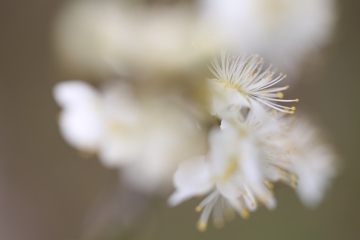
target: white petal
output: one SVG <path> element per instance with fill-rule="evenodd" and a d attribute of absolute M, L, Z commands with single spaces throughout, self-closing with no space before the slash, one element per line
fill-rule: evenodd
<path fill-rule="evenodd" d="M 215 82 L 212 80 L 211 84 L 213 88 L 212 104 L 211 109 L 211 115 L 216 115 L 223 119 L 225 118 L 234 117 L 234 114 L 237 114 L 239 110 L 243 107 L 249 107 L 249 101 L 240 93 L 235 89 L 225 87 L 224 84 Z"/>
<path fill-rule="evenodd" d="M 250 103 L 251 103 L 250 107 L 252 111 L 252 113 L 257 120 L 260 121 L 268 118 L 268 114 L 269 114 L 266 110 L 263 105 L 262 105 L 257 101 L 251 98 L 250 99 Z"/>
<path fill-rule="evenodd" d="M 54 87 L 53 92 L 54 97 L 58 104 L 65 108 L 85 107 L 89 106 L 94 106 L 94 104 L 97 104 L 97 101 L 100 101 L 100 96 L 98 92 L 92 87 L 88 84 L 84 82 L 80 81 L 69 81 L 67 82 L 63 82 L 59 83 Z"/>
<path fill-rule="evenodd" d="M 79 109 L 75 110 L 65 110 L 61 115 L 59 121 L 60 129 L 63 136 L 69 144 L 78 149 L 86 151 L 96 151 L 101 138 L 103 130 L 102 127 L 102 119 L 98 112 L 86 110 Z"/>
<path fill-rule="evenodd" d="M 102 133 L 102 117 L 100 95 L 89 85 L 80 81 L 70 81 L 57 84 L 54 88 L 54 98 L 64 109 L 60 117 L 59 123 L 62 135 L 73 147 L 86 151 L 93 151 L 97 149 Z"/>
<path fill-rule="evenodd" d="M 207 163 L 204 156 L 199 156 L 192 159 L 182 162 L 179 167 L 174 176 L 174 183 L 176 190 L 171 196 L 167 202 L 172 206 L 177 205 L 189 198 L 205 194 L 211 190 L 214 185 L 211 179 L 211 174 Z"/>
<path fill-rule="evenodd" d="M 102 139 L 100 146 L 99 153 L 99 157 L 104 165 L 108 167 L 120 167 L 124 165 L 137 159 L 139 159 L 141 150 L 141 140 L 138 136 L 134 135 L 115 134 L 110 135 L 106 136 Z"/>

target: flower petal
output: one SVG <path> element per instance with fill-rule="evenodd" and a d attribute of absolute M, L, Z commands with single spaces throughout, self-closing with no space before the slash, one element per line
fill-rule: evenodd
<path fill-rule="evenodd" d="M 198 156 L 183 162 L 180 165 L 174 176 L 174 183 L 176 190 L 171 196 L 167 202 L 172 206 L 177 205 L 189 198 L 196 196 L 205 194 L 211 190 L 214 185 L 211 179 L 211 173 L 208 164 L 206 163 L 205 156 Z"/>
<path fill-rule="evenodd" d="M 59 83 L 54 87 L 53 92 L 54 97 L 57 103 L 64 108 L 76 108 L 80 107 L 82 108 L 92 106 L 90 107 L 94 107 L 97 103 L 95 102 L 100 102 L 100 95 L 95 89 L 85 82 L 75 80 L 73 81 L 63 82 Z"/>

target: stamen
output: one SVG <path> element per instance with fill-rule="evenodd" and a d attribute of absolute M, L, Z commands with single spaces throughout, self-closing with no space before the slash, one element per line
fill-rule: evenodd
<path fill-rule="evenodd" d="M 199 210 L 200 208 L 200 211 L 215 198 L 218 197 L 219 193 L 216 189 L 215 191 L 214 191 L 205 198 L 195 209 L 195 210 Z"/>
<path fill-rule="evenodd" d="M 250 212 L 246 209 L 242 211 L 241 212 L 240 214 L 243 219 L 248 219 L 250 216 Z"/>
<path fill-rule="evenodd" d="M 201 232 L 205 232 L 207 228 L 207 222 L 205 222 L 199 221 L 197 224 L 197 229 Z"/>

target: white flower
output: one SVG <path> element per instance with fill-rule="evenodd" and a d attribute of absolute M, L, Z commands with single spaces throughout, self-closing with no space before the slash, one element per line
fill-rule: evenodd
<path fill-rule="evenodd" d="M 222 0 L 201 0 L 199 8 L 203 17 L 203 21 L 206 27 L 212 29 L 214 36 L 219 36 L 227 48 L 236 51 L 240 50 L 248 52 L 259 53 L 264 57 L 287 71 L 296 70 L 299 61 L 303 60 L 307 55 L 316 51 L 329 39 L 336 15 L 335 10 L 335 0 Z"/>
<path fill-rule="evenodd" d="M 158 98 L 154 99 L 145 98 L 145 102 L 133 96 L 131 87 L 119 81 L 109 82 L 102 87 L 101 91 L 95 89 L 86 83 L 78 81 L 70 81 L 57 84 L 54 90 L 54 97 L 62 109 L 59 121 L 61 133 L 70 145 L 82 151 L 91 152 L 96 152 L 103 164 L 109 167 L 121 168 L 121 175 L 131 186 L 143 191 L 162 191 L 171 186 L 171 178 L 181 160 L 185 159 L 195 154 L 199 154 L 203 148 L 204 143 L 202 131 L 198 129 L 195 118 L 188 113 L 171 104 L 169 99 Z"/>
<path fill-rule="evenodd" d="M 314 207 L 320 203 L 324 196 L 326 191 L 329 187 L 331 180 L 336 176 L 337 159 L 333 149 L 323 141 L 323 135 L 321 135 L 321 131 L 309 121 L 309 119 L 300 118 L 294 121 L 288 133 L 287 143 L 286 147 L 290 153 L 292 164 L 292 169 L 298 176 L 298 185 L 296 190 L 303 203 L 310 207 Z"/>
<path fill-rule="evenodd" d="M 119 56 L 123 55 L 127 46 L 134 41 L 134 36 L 128 33 L 132 30 L 131 19 L 127 13 L 123 10 L 119 4 L 114 1 L 80 1 L 76 0 L 64 5 L 63 9 L 60 11 L 55 23 L 54 30 L 55 49 L 58 57 L 62 64 L 66 69 L 79 74 L 95 74 L 102 77 L 107 76 L 115 70 L 126 73 L 123 67 L 122 59 Z"/>
<path fill-rule="evenodd" d="M 284 95 L 281 91 L 288 89 L 289 86 L 279 87 L 273 87 L 282 81 L 286 76 L 281 72 L 279 76 L 275 77 L 275 72 L 270 65 L 267 69 L 263 70 L 263 59 L 255 55 L 248 56 L 242 55 L 236 58 L 232 58 L 224 52 L 221 55 L 221 60 L 220 64 L 215 58 L 212 62 L 211 72 L 214 74 L 215 78 L 210 79 L 210 84 L 213 90 L 211 113 L 213 115 L 217 115 L 222 118 L 227 118 L 229 113 L 229 109 L 241 109 L 241 107 L 249 107 L 255 112 L 259 113 L 260 109 L 259 104 L 281 112 L 294 114 L 295 106 L 289 107 L 277 103 L 299 102 L 299 99 L 289 100 L 282 99 Z"/>
<path fill-rule="evenodd" d="M 122 165 L 124 162 L 136 159 L 138 155 L 136 152 L 139 148 L 141 141 L 137 134 L 140 130 L 138 127 L 140 119 L 138 108 L 129 93 L 125 85 L 115 88 L 107 88 L 101 93 L 88 84 L 80 81 L 70 81 L 57 84 L 54 90 L 54 98 L 63 109 L 59 121 L 60 129 L 63 136 L 72 146 L 82 151 L 89 152 L 97 152 L 105 165 L 111 166 Z"/>
<path fill-rule="evenodd" d="M 207 47 L 204 51 L 197 51 L 192 42 L 202 43 L 206 40 L 197 26 L 196 19 L 189 9 L 176 7 L 170 8 L 155 8 L 139 7 L 135 4 L 128 5 L 116 0 L 92 1 L 75 0 L 68 3 L 58 17 L 55 28 L 55 46 L 60 60 L 67 69 L 85 74 L 93 74 L 103 77 L 112 76 L 119 73 L 123 75 L 134 74 L 149 78 L 148 74 L 158 74 L 163 72 L 180 71 L 186 71 L 205 60 L 211 48 Z"/>
<path fill-rule="evenodd" d="M 268 186 L 266 177 L 267 173 L 267 162 L 261 144 L 262 138 L 267 134 L 258 123 L 251 120 L 247 120 L 244 122 L 227 122 L 223 121 L 221 129 L 215 129 L 210 133 L 209 140 L 209 151 L 207 155 L 193 158 L 182 163 L 174 176 L 174 183 L 176 190 L 169 199 L 169 204 L 174 206 L 189 198 L 207 194 L 207 197 L 200 203 L 196 209 L 198 211 L 202 211 L 198 224 L 198 229 L 203 232 L 206 228 L 208 219 L 212 211 L 215 226 L 222 226 L 224 222 L 224 216 L 227 217 L 233 213 L 233 209 L 237 212 L 244 218 L 249 217 L 249 210 L 254 211 L 257 207 L 257 199 L 265 204 L 269 209 L 273 209 L 276 203 L 271 190 Z"/>
<path fill-rule="evenodd" d="M 134 187 L 143 191 L 151 192 L 156 191 L 165 191 L 170 190 L 172 177 L 180 162 L 194 155 L 202 153 L 206 140 L 204 132 L 197 127 L 196 123 L 196 119 L 187 112 L 179 109 L 164 99 L 161 102 L 149 103 L 144 106 L 144 116 L 142 124 L 145 128 L 141 136 L 143 143 L 142 147 L 139 151 L 141 156 L 139 161 L 133 161 L 122 170 L 122 174 L 127 181 Z"/>

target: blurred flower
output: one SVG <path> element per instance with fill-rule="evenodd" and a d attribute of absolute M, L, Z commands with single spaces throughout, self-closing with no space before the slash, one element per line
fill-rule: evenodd
<path fill-rule="evenodd" d="M 72 1 L 59 15 L 55 31 L 55 46 L 60 59 L 66 67 L 77 72 L 106 76 L 113 74 L 125 75 L 130 74 L 140 74 L 149 78 L 148 74 L 158 75 L 165 72 L 189 71 L 202 62 L 212 49 L 210 45 L 204 44 L 208 39 L 197 26 L 196 19 L 186 7 L 159 8 L 143 8 L 126 5 L 114 0 L 92 1 L 79 1 Z M 198 49 L 192 44 L 197 42 Z"/>
<path fill-rule="evenodd" d="M 180 161 L 194 154 L 201 152 L 202 148 L 202 131 L 198 129 L 195 119 L 189 114 L 162 98 L 148 99 L 144 102 L 134 96 L 129 85 L 119 81 L 109 82 L 103 85 L 102 91 L 98 91 L 86 83 L 78 81 L 71 81 L 58 84 L 54 89 L 54 97 L 63 110 L 60 116 L 59 123 L 62 135 L 72 146 L 82 151 L 97 152 L 101 161 L 108 167 L 122 167 L 124 179 L 137 188 L 148 191 L 162 190 L 161 187 L 169 186 L 171 177 Z"/>
<path fill-rule="evenodd" d="M 138 127 L 140 119 L 140 114 L 139 110 L 131 96 L 124 86 L 118 88 L 119 92 L 115 92 L 114 89 L 109 88 L 102 92 L 96 90 L 88 84 L 78 81 L 70 81 L 57 84 L 54 90 L 54 96 L 59 105 L 63 108 L 59 122 L 61 132 L 66 140 L 74 147 L 82 151 L 91 152 L 98 152 L 101 158 L 106 165 L 112 166 L 122 164 L 126 161 L 130 161 L 136 158 L 140 143 L 138 135 L 141 131 Z"/>
<path fill-rule="evenodd" d="M 290 86 L 280 87 L 272 87 L 281 81 L 287 76 L 282 73 L 277 77 L 274 78 L 275 72 L 270 65 L 267 69 L 263 70 L 263 59 L 255 55 L 248 56 L 242 55 L 236 58 L 232 58 L 224 52 L 222 52 L 220 65 L 217 60 L 212 61 L 212 68 L 209 68 L 216 78 L 209 80 L 214 92 L 212 100 L 211 115 L 217 115 L 222 118 L 227 118 L 230 108 L 239 110 L 242 107 L 249 107 L 253 109 L 253 111 L 260 112 L 261 108 L 260 104 L 278 111 L 286 113 L 294 113 L 296 107 L 289 107 L 277 104 L 276 102 L 298 102 L 298 99 L 290 100 L 284 100 L 282 99 L 284 95 L 281 91 L 288 89 Z"/>
<path fill-rule="evenodd" d="M 243 51 L 260 54 L 284 69 L 288 72 L 296 71 L 299 63 L 309 54 L 319 49 L 330 37 L 335 18 L 335 0 L 304 0 L 300 1 L 294 0 L 201 0 L 199 8 L 201 11 L 204 25 L 213 32 L 214 36 L 220 38 L 227 48 L 233 51 Z"/>
<path fill-rule="evenodd" d="M 324 196 L 326 191 L 329 187 L 332 179 L 336 176 L 338 164 L 337 157 L 333 149 L 323 140 L 323 136 L 320 130 L 307 118 L 300 118 L 292 122 L 292 126 L 289 131 L 286 146 L 291 155 L 292 169 L 299 176 L 298 185 L 296 190 L 303 203 L 310 207 L 314 207 L 320 203 Z"/>
<path fill-rule="evenodd" d="M 133 41 L 133 36 L 128 33 L 132 30 L 131 22 L 127 13 L 114 1 L 110 1 L 106 0 L 102 1 L 80 1 L 70 1 L 60 13 L 56 22 L 54 36 L 56 52 L 62 64 L 65 68 L 77 73 L 93 73 L 103 76 L 116 69 L 120 69 L 122 63 L 119 58 L 128 44 Z M 123 68 L 121 71 L 127 71 Z"/>

